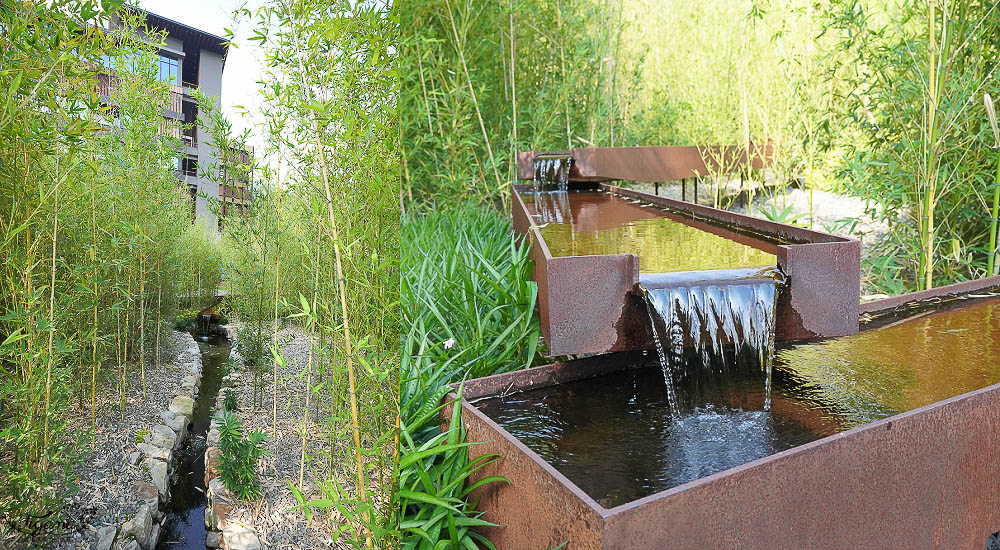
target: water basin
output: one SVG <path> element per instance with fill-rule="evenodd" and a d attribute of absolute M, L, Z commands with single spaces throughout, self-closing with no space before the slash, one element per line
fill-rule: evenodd
<path fill-rule="evenodd" d="M 523 193 L 522 198 L 535 220 L 553 257 L 634 253 L 640 257 L 640 272 L 645 273 L 658 273 L 746 267 L 776 266 L 776 258 L 774 254 L 679 221 L 679 216 L 655 205 L 643 203 L 602 191 L 572 191 L 564 192 Z"/>
<path fill-rule="evenodd" d="M 776 358 L 770 411 L 764 411 L 765 381 L 760 369 L 722 369 L 710 363 L 675 379 L 681 413 L 672 417 L 662 373 L 651 352 L 648 365 L 476 401 L 476 407 L 560 472 L 603 507 L 611 508 L 864 424 L 902 413 L 1000 382 L 1000 299 L 993 298 L 949 311 L 938 311 L 858 334 L 819 342 L 779 347 Z"/>

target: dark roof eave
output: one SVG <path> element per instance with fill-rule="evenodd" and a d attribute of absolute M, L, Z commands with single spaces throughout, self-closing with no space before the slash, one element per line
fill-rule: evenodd
<path fill-rule="evenodd" d="M 223 57 L 223 69 L 228 53 L 228 41 L 221 37 L 134 6 L 130 7 L 146 15 L 147 26 L 165 29 L 169 34 L 186 41 L 193 39 L 200 48 L 219 54 Z"/>

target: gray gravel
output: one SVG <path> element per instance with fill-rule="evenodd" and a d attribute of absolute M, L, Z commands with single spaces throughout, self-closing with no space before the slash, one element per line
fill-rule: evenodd
<path fill-rule="evenodd" d="M 277 437 L 273 437 L 273 372 L 271 367 L 263 378 L 264 394 L 255 413 L 252 408 L 252 377 L 250 372 L 242 369 L 235 378 L 234 385 L 239 406 L 238 415 L 247 432 L 257 427 L 272 437 L 265 445 L 269 453 L 261 461 L 258 472 L 264 494 L 263 498 L 248 502 L 236 502 L 230 518 L 253 527 L 265 548 L 278 550 L 295 549 L 349 549 L 349 544 L 334 541 L 334 532 L 342 518 L 336 512 L 328 518 L 324 512 L 314 512 L 312 520 L 307 523 L 301 512 L 291 509 L 298 504 L 288 486 L 289 480 L 297 487 L 301 455 L 302 435 L 302 406 L 304 402 L 306 383 L 305 374 L 310 346 L 309 335 L 297 326 L 290 326 L 279 331 L 280 350 L 288 365 L 279 374 L 277 394 Z M 319 482 L 326 479 L 329 456 L 329 436 L 325 427 L 316 423 L 314 413 L 316 404 L 314 400 L 310 403 L 310 417 L 307 429 L 307 456 L 302 490 L 307 500 L 326 498 L 319 488 Z M 340 481 L 343 486 L 350 486 L 349 475 L 344 475 Z M 329 396 L 323 396 L 321 406 L 329 408 Z M 229 326 L 233 333 L 238 329 L 238 322 Z M 343 454 L 338 442 L 338 457 Z"/>
<path fill-rule="evenodd" d="M 102 526 L 118 524 L 134 516 L 140 504 L 133 492 L 133 484 L 140 479 L 145 480 L 141 467 L 128 465 L 128 455 L 134 451 L 138 432 L 159 423 L 159 412 L 166 409 L 171 399 L 178 393 L 184 373 L 181 366 L 173 364 L 181 333 L 173 333 L 161 343 L 161 373 L 157 375 L 153 364 L 146 366 L 146 394 L 143 398 L 142 382 L 138 371 L 128 373 L 124 420 L 119 405 L 119 393 L 112 389 L 96 397 L 96 430 L 92 445 L 85 446 L 81 464 L 75 471 L 76 479 L 62 481 L 75 483 L 79 489 L 66 503 L 63 512 L 65 519 L 59 536 L 46 542 L 45 548 L 60 550 L 92 548 L 97 530 Z M 69 411 L 67 433 L 87 433 L 91 428 L 91 414 L 88 402 L 84 410 L 74 408 Z M 0 541 L 0 548 L 28 548 L 28 541 Z"/>

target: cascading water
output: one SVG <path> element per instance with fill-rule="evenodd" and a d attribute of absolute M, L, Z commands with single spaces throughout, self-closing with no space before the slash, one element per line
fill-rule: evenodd
<path fill-rule="evenodd" d="M 774 349 L 775 309 L 779 287 L 785 280 L 778 268 L 738 269 L 672 273 L 640 276 L 640 287 L 645 297 L 653 334 L 663 373 L 672 415 L 681 416 L 674 379 L 680 374 L 713 371 L 724 376 L 734 369 L 743 367 L 748 357 L 765 373 L 765 410 L 770 410 L 772 368 Z"/>
<path fill-rule="evenodd" d="M 563 192 L 568 190 L 569 173 L 571 162 L 571 157 L 567 156 L 548 156 L 544 157 L 536 157 L 534 161 L 534 165 L 533 188 L 536 195 L 542 192 L 554 191 Z M 555 182 L 555 189 L 552 188 L 551 182 Z"/>

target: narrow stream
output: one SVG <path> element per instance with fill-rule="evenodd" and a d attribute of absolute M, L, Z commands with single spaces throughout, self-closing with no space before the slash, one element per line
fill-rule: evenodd
<path fill-rule="evenodd" d="M 217 334 L 210 336 L 193 335 L 201 351 L 203 371 L 199 395 L 193 412 L 192 427 L 187 441 L 177 453 L 178 466 L 176 475 L 171 481 L 171 499 L 165 510 L 167 518 L 163 526 L 164 530 L 156 549 L 161 550 L 204 550 L 207 535 L 204 523 L 204 515 L 206 504 L 204 478 L 205 471 L 204 456 L 206 448 L 206 436 L 210 426 L 215 401 L 220 389 L 224 372 L 224 366 L 230 354 L 231 344 L 226 336 Z"/>

